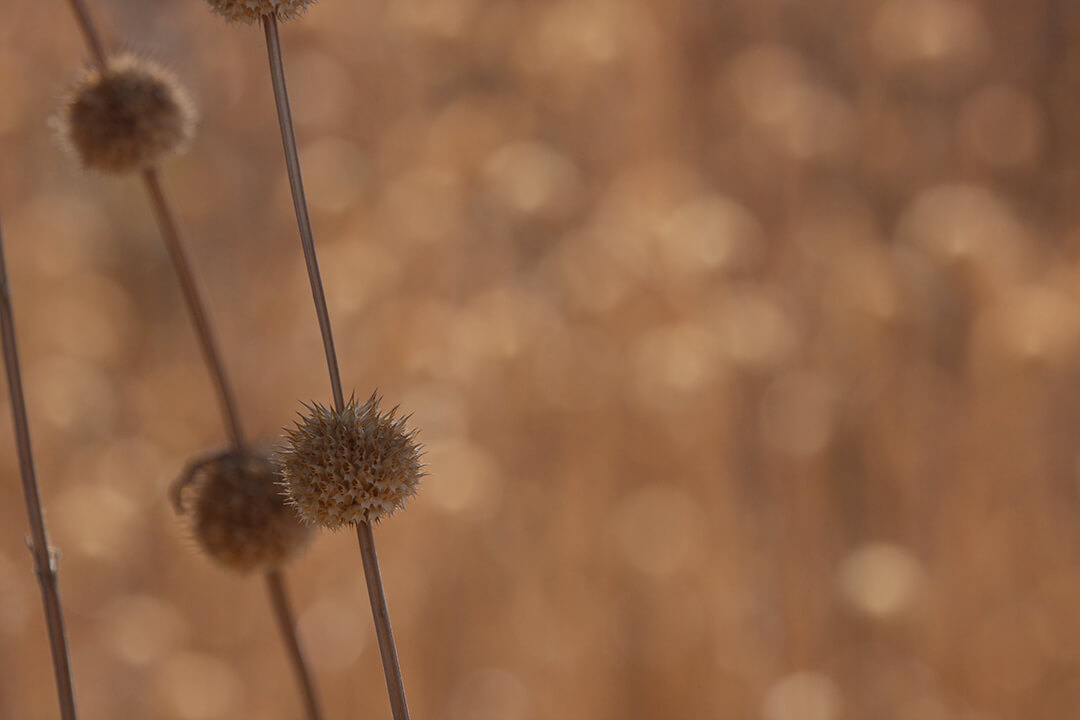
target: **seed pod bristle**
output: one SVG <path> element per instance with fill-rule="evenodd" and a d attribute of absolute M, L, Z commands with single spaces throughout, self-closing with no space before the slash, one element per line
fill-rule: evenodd
<path fill-rule="evenodd" d="M 59 116 L 59 129 L 63 139 L 86 168 L 112 173 L 122 173 L 155 165 L 164 155 L 183 151 L 193 134 L 195 113 L 187 94 L 172 75 L 154 63 L 127 54 L 110 59 L 105 70 L 88 70 L 72 89 Z"/>
<path fill-rule="evenodd" d="M 415 493 L 422 475 L 421 448 L 415 441 L 417 431 L 404 428 L 407 418 L 396 418 L 397 407 L 386 413 L 380 413 L 378 397 L 374 394 L 365 403 L 359 403 L 352 397 L 340 412 L 317 404 L 305 405 L 310 411 L 301 417 L 294 428 L 286 430 L 288 444 L 279 454 L 283 486 L 305 521 L 332 529 L 356 522 L 375 522 L 401 508 Z"/>

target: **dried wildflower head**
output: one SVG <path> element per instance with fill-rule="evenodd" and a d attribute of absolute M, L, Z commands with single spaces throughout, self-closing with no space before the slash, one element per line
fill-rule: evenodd
<path fill-rule="evenodd" d="M 279 20 L 285 20 L 294 18 L 302 14 L 315 0 L 207 0 L 213 11 L 222 16 L 229 22 L 255 23 L 261 21 L 264 16 L 274 15 Z"/>
<path fill-rule="evenodd" d="M 147 61 L 126 55 L 109 60 L 106 70 L 89 70 L 74 87 L 61 112 L 58 124 L 64 140 L 73 150 L 85 167 L 106 172 L 125 172 L 151 166 L 165 155 L 183 150 L 193 134 L 195 113 L 186 93 L 173 77 L 161 68 Z"/>
<path fill-rule="evenodd" d="M 294 429 L 287 430 L 288 445 L 279 453 L 283 482 L 292 503 L 296 505 L 303 519 L 333 529 L 352 523 L 376 521 L 402 507 L 407 499 L 415 494 L 422 471 L 420 446 L 415 442 L 416 431 L 407 431 L 404 426 L 407 418 L 395 418 L 396 408 L 384 414 L 379 412 L 379 400 L 374 394 L 362 405 L 352 397 L 341 412 L 316 405 L 307 407 L 310 413 L 301 416 Z"/>
<path fill-rule="evenodd" d="M 195 496 L 191 511 L 193 533 L 199 545 L 212 559 L 233 570 L 244 572 L 256 569 L 272 569 L 284 563 L 300 552 L 312 537 L 312 529 L 301 521 L 294 507 L 289 504 L 278 483 L 277 467 L 267 455 L 247 453 L 231 453 L 195 465 L 191 476 L 180 481 L 190 482 Z M 179 485 L 175 491 L 178 499 L 183 487 Z"/>

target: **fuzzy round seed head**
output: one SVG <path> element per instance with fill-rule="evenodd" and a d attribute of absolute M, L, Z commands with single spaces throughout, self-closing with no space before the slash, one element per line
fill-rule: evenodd
<path fill-rule="evenodd" d="M 311 528 L 301 521 L 294 507 L 289 504 L 278 483 L 277 467 L 266 455 L 245 454 L 226 456 L 205 466 L 194 488 L 196 495 L 192 514 L 194 535 L 201 548 L 215 561 L 233 570 L 245 572 L 257 569 L 272 569 L 282 564 L 303 550 L 313 535 Z"/>
<path fill-rule="evenodd" d="M 222 16 L 229 22 L 253 23 L 260 22 L 264 16 L 275 15 L 280 20 L 292 19 L 302 14 L 316 0 L 206 0 L 215 13 Z"/>
<path fill-rule="evenodd" d="M 165 155 L 183 150 L 193 134 L 195 113 L 186 93 L 170 74 L 152 63 L 130 56 L 121 56 L 110 60 L 106 70 L 89 70 L 73 88 L 60 114 L 59 128 L 63 138 L 86 168 L 115 174 L 152 166 Z"/>
<path fill-rule="evenodd" d="M 314 404 L 287 433 L 288 445 L 279 453 L 283 483 L 291 500 L 305 521 L 332 529 L 363 521 L 372 523 L 404 506 L 407 499 L 415 494 L 422 472 L 421 449 L 415 441 L 416 431 L 407 431 L 404 426 L 407 418 L 395 418 L 396 409 L 380 414 L 378 398 L 373 394 L 366 402 L 349 401 L 341 412 Z"/>

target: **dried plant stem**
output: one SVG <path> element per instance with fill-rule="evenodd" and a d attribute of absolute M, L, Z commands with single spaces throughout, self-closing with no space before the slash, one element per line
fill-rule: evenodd
<path fill-rule="evenodd" d="M 309 212 L 303 185 L 296 140 L 287 91 L 280 40 L 276 18 L 272 15 L 266 15 L 263 19 L 276 106 L 293 201 L 307 269 L 322 338 L 336 410 L 341 411 L 345 403 L 327 305 L 317 258 Z"/>
<path fill-rule="evenodd" d="M 407 720 L 409 716 L 398 657 L 382 582 L 371 524 L 359 521 L 356 525 L 359 546 L 361 551 L 369 597 L 376 629 L 377 637 L 394 720 Z"/>
<path fill-rule="evenodd" d="M 0 326 L 21 475 L 31 533 L 30 548 L 34 558 L 34 570 L 41 590 L 61 711 L 62 720 L 76 720 L 76 711 L 68 650 L 57 580 L 57 570 L 48 541 L 33 460 L 28 421 L 16 343 L 12 306 L 2 239 L 0 233 Z"/>
<path fill-rule="evenodd" d="M 84 0 L 69 0 L 69 4 L 76 18 L 77 23 L 84 37 L 86 43 L 98 68 L 104 70 L 107 65 L 107 56 L 101 36 L 97 31 Z"/>
<path fill-rule="evenodd" d="M 276 107 L 292 195 L 311 288 L 323 342 L 335 405 L 339 412 L 344 409 L 345 403 L 328 311 L 317 260 L 309 213 L 303 186 L 296 140 L 287 91 L 283 59 L 277 21 L 273 15 L 267 15 L 263 20 Z M 394 720 L 408 720 L 409 716 L 403 682 L 383 588 L 372 530 L 369 523 L 357 523 L 357 531 L 384 673 Z"/>
<path fill-rule="evenodd" d="M 198 288 L 170 206 L 165 197 L 157 171 L 151 167 L 143 171 L 143 178 L 152 202 L 159 226 L 179 280 L 186 303 L 199 340 L 204 360 L 214 380 L 221 408 L 235 452 L 244 452 L 245 442 L 236 405 Z M 285 579 L 279 570 L 273 569 L 264 574 L 276 620 L 282 635 L 302 695 L 309 720 L 321 720 L 322 716 L 312 674 L 301 649 L 294 617 L 288 602 Z"/>
<path fill-rule="evenodd" d="M 204 361 L 212 377 L 218 398 L 221 411 L 234 451 L 242 452 L 246 445 L 237 406 L 197 283 L 173 213 L 156 169 L 146 168 L 142 175 L 158 224 L 180 284 L 183 296 L 196 331 Z M 276 619 L 287 647 L 292 665 L 302 692 L 309 720 L 321 720 L 322 716 L 312 675 L 300 647 L 295 621 L 288 601 L 284 576 L 277 570 L 269 570 L 265 577 Z M 98 67 L 103 70 L 107 67 L 107 57 L 101 37 L 96 28 L 84 0 L 69 0 L 77 22 Z"/>
<path fill-rule="evenodd" d="M 290 661 L 296 675 L 300 680 L 307 716 L 314 720 L 322 717 L 317 694 L 311 674 L 297 635 L 295 619 L 288 596 L 286 583 L 280 570 L 274 569 L 266 572 L 265 576 L 267 587 L 281 634 L 288 650 Z"/>
<path fill-rule="evenodd" d="M 141 173 L 154 210 L 162 236 L 180 284 L 182 292 L 198 338 L 204 361 L 214 382 L 221 409 L 233 446 L 237 452 L 243 451 L 245 444 L 235 397 L 228 382 L 221 355 L 212 332 L 205 306 L 203 302 L 171 208 L 167 200 L 156 168 L 147 168 Z"/>
<path fill-rule="evenodd" d="M 186 303 L 199 340 L 204 360 L 214 380 L 223 416 L 229 431 L 234 452 L 243 452 L 245 445 L 237 408 L 197 285 L 170 206 L 164 194 L 157 171 L 150 168 L 143 171 L 143 179 L 151 199 L 161 232 L 179 280 Z M 301 649 L 295 621 L 287 597 L 285 580 L 280 570 L 266 571 L 265 576 L 272 607 L 300 688 L 309 720 L 321 720 L 322 716 L 312 675 Z"/>

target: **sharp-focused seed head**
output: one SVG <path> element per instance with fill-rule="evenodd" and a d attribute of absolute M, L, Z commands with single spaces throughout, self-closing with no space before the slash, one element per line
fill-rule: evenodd
<path fill-rule="evenodd" d="M 63 138 L 86 168 L 113 173 L 126 172 L 152 166 L 165 155 L 183 150 L 193 134 L 195 113 L 185 91 L 169 73 L 153 63 L 127 55 L 109 60 L 106 70 L 89 70 L 73 88 L 60 114 L 59 125 Z"/>
<path fill-rule="evenodd" d="M 372 523 L 404 506 L 407 499 L 416 494 L 418 482 L 422 475 L 421 449 L 415 440 L 416 432 L 405 430 L 406 418 L 395 418 L 396 409 L 385 413 L 379 412 L 379 400 L 374 394 L 365 402 L 349 401 L 341 412 L 316 405 L 300 418 L 293 429 L 286 430 L 288 443 L 279 456 L 284 488 L 305 521 L 332 529 L 363 521 Z"/>
<path fill-rule="evenodd" d="M 301 521 L 294 507 L 289 504 L 280 486 L 276 466 L 266 454 L 234 454 L 209 462 L 201 468 L 192 487 L 195 497 L 192 509 L 192 528 L 198 544 L 209 556 L 220 564 L 236 571 L 267 570 L 280 566 L 303 550 L 313 535 L 312 528 Z"/>
<path fill-rule="evenodd" d="M 280 20 L 286 20 L 294 18 L 302 14 L 315 0 L 206 0 L 215 13 L 222 16 L 229 22 L 238 22 L 250 24 L 260 22 L 264 16 L 275 15 Z"/>

